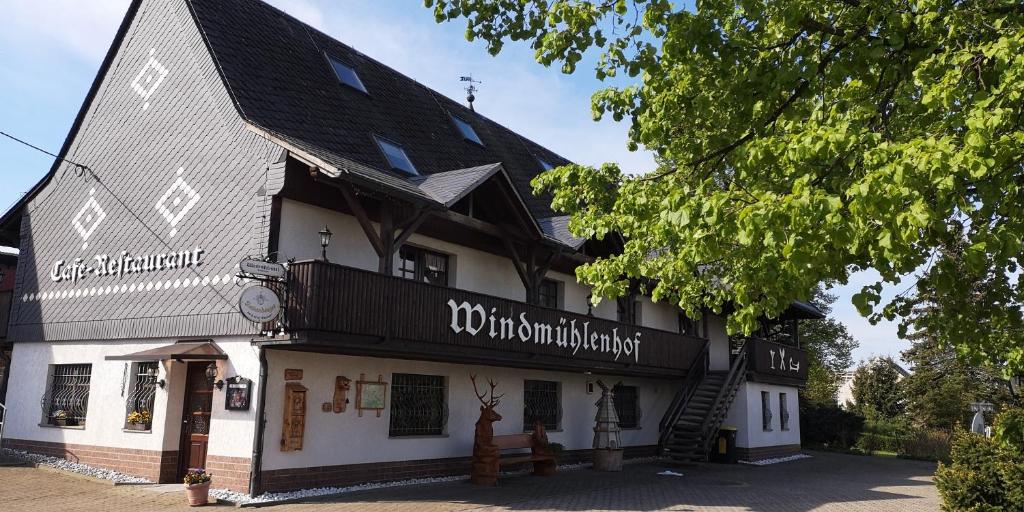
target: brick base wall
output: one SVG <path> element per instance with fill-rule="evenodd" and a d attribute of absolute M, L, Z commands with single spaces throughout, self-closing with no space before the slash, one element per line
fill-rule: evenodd
<path fill-rule="evenodd" d="M 737 447 L 738 459 L 743 460 L 754 461 L 775 458 L 785 457 L 800 454 L 801 445 L 778 445 L 776 446 L 759 447 L 753 448 Z"/>
<path fill-rule="evenodd" d="M 249 491 L 251 458 L 231 457 L 212 455 L 208 455 L 205 469 L 213 476 L 215 488 L 222 488 L 245 493 Z"/>
<path fill-rule="evenodd" d="M 70 461 L 141 477 L 160 483 L 178 483 L 178 452 L 131 449 L 15 439 L 3 439 L 3 447 L 11 449 L 66 459 Z M 227 457 L 211 455 L 207 457 L 207 470 L 215 476 L 214 487 L 228 489 L 240 492 L 248 492 L 250 468 L 248 458 Z"/>
<path fill-rule="evenodd" d="M 141 477 L 158 482 L 166 482 L 176 480 L 177 466 L 177 451 L 161 452 L 157 451 L 38 441 L 14 439 L 3 439 L 3 447 L 33 453 L 66 459 L 70 461 Z"/>
<path fill-rule="evenodd" d="M 462 475 L 468 475 L 470 470 L 471 457 L 452 458 L 342 465 L 271 470 L 263 471 L 261 477 L 262 492 L 272 492 L 321 487 L 340 487 L 372 482 L 384 482 L 410 479 Z M 592 450 L 575 450 L 561 453 L 558 457 L 559 464 L 572 464 L 592 461 Z M 641 446 L 639 447 L 625 447 L 624 458 L 636 458 L 657 455 L 657 446 Z M 521 468 L 529 468 L 525 463 Z"/>

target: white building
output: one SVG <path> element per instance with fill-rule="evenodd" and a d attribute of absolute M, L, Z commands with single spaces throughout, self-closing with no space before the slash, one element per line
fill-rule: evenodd
<path fill-rule="evenodd" d="M 796 303 L 781 320 L 764 323 L 771 337 L 731 348 L 723 318 L 710 314 L 693 323 L 676 308 L 637 293 L 591 306 L 588 289 L 573 278 L 576 266 L 616 249 L 617 240 L 575 240 L 546 198 L 531 196 L 530 178 L 567 160 L 263 3 L 251 0 L 137 0 L 132 4 L 64 145 L 60 164 L 0 220 L 0 242 L 21 249 L 7 341 L 13 348 L 3 446 L 61 456 L 162 481 L 176 481 L 190 467 L 204 467 L 215 474 L 214 486 L 257 492 L 467 472 L 480 407 L 469 376 L 492 379 L 503 396 L 495 433 L 522 433 L 543 422 L 551 442 L 563 444 L 562 462 L 589 458 L 598 379 L 614 385 L 626 456 L 662 454 L 680 460 L 705 459 L 721 423 L 736 426 L 741 457 L 753 458 L 794 453 L 800 445 L 797 393 L 806 378 L 806 357 L 795 342 L 795 321 L 821 315 L 814 307 Z M 287 265 L 285 276 L 260 294 L 238 264 L 249 257 Z M 242 315 L 272 312 L 276 296 L 283 313 L 257 325 Z"/>

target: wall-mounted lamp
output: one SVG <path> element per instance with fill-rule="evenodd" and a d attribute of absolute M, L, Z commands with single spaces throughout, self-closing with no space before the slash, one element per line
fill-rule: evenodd
<path fill-rule="evenodd" d="M 166 381 L 163 379 L 155 380 L 158 375 L 158 371 L 155 367 L 149 369 L 146 374 L 149 377 L 154 379 L 154 382 L 159 388 L 164 389 L 166 385 Z"/>
<path fill-rule="evenodd" d="M 217 380 L 218 370 L 216 362 L 212 362 L 206 367 L 205 375 L 210 385 L 216 387 L 218 390 L 223 388 L 224 384 L 224 380 Z"/>
<path fill-rule="evenodd" d="M 322 257 L 323 261 L 327 261 L 326 250 L 330 243 L 332 235 L 332 233 L 326 225 L 320 232 L 319 230 L 320 242 L 322 249 Z"/>

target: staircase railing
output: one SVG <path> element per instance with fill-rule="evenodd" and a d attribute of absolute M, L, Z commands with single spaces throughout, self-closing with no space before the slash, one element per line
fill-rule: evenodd
<path fill-rule="evenodd" d="M 710 340 L 704 344 L 702 350 L 695 360 L 684 381 L 675 395 L 672 402 L 663 417 L 659 425 L 659 446 L 664 449 L 674 426 L 687 407 L 694 394 L 709 370 L 710 362 L 709 354 Z"/>
<path fill-rule="evenodd" d="M 0 447 L 2 447 L 2 443 L 4 430 L 4 426 L 6 419 L 6 406 L 2 403 L 0 403 Z"/>
<path fill-rule="evenodd" d="M 707 457 L 715 434 L 721 426 L 725 419 L 740 386 L 746 380 L 747 364 L 747 351 L 744 345 L 730 366 L 729 372 L 710 409 L 702 424 L 702 453 Z"/>

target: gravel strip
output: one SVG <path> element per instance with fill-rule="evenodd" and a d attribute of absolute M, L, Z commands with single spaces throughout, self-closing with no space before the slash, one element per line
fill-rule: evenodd
<path fill-rule="evenodd" d="M 87 476 L 111 481 L 121 484 L 129 484 L 152 483 L 150 480 L 105 469 L 93 467 L 88 465 L 72 462 L 62 458 L 53 457 L 5 448 L 0 450 L 4 456 L 50 467 Z"/>
<path fill-rule="evenodd" d="M 810 455 L 802 454 L 795 455 L 779 458 L 767 459 L 755 461 L 739 461 L 739 463 L 760 466 L 769 465 L 803 459 L 812 458 Z"/>

